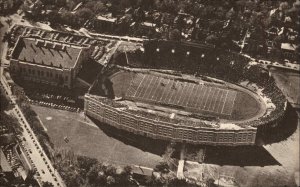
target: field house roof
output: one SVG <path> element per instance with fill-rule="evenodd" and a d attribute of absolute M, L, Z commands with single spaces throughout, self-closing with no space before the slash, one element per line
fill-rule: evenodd
<path fill-rule="evenodd" d="M 24 62 L 34 63 L 36 64 L 55 67 L 58 68 L 71 68 L 75 65 L 83 47 L 79 46 L 46 40 L 34 38 L 25 38 L 21 37 L 18 41 L 14 50 L 12 54 L 12 58 Z"/>

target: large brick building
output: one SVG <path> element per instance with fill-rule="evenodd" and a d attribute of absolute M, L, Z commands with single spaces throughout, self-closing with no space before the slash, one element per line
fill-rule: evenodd
<path fill-rule="evenodd" d="M 11 60 L 10 69 L 13 74 L 17 74 L 26 80 L 34 81 L 62 87 L 72 88 L 74 85 L 75 78 L 82 66 L 82 63 L 89 58 L 91 51 L 90 45 L 81 45 L 66 43 L 55 41 L 47 40 L 36 38 L 24 37 L 20 37 L 17 42 L 14 48 L 11 56 Z"/>

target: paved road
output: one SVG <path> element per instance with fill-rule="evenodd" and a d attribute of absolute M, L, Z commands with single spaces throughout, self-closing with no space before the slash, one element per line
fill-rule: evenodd
<path fill-rule="evenodd" d="M 38 181 L 38 182 L 45 181 L 51 182 L 54 186 L 60 187 L 64 187 L 65 185 L 61 177 L 57 171 L 54 168 L 51 162 L 43 150 L 37 138 L 33 132 L 29 124 L 25 118 L 18 105 L 16 104 L 15 99 L 12 95 L 8 95 L 13 102 L 14 105 L 13 112 L 20 124 L 23 129 L 24 130 L 22 135 L 26 139 L 26 143 L 24 144 L 26 152 L 27 152 L 33 166 L 36 170 L 39 175 L 39 177 L 37 177 Z M 6 87 L 3 83 L 5 89 L 9 89 L 10 88 Z M 1 82 L 2 84 L 2 79 L 5 77 L 1 77 Z"/>
<path fill-rule="evenodd" d="M 13 111 L 19 122 L 24 131 L 23 132 L 23 136 L 26 140 L 25 146 L 29 154 L 29 156 L 33 164 L 40 176 L 39 179 L 42 181 L 46 181 L 50 182 L 55 186 L 61 187 L 65 186 L 64 183 L 59 174 L 54 168 L 50 161 L 46 155 L 36 137 L 22 113 L 18 105 L 15 105 Z"/>
<path fill-rule="evenodd" d="M 9 94 L 10 99 L 12 100 L 14 105 L 13 112 L 17 118 L 20 124 L 23 129 L 23 136 L 26 140 L 26 143 L 24 144 L 26 152 L 28 152 L 29 158 L 31 162 L 34 167 L 40 175 L 37 178 L 39 183 L 42 181 L 46 181 L 50 182 L 55 186 L 60 187 L 64 187 L 65 185 L 60 175 L 54 168 L 49 159 L 46 155 L 36 137 L 27 121 L 21 111 L 18 105 L 17 105 L 13 96 Z M 1 21 L 4 26 L 0 30 L 0 48 L 1 62 L 0 73 L 1 79 L 1 83 L 5 78 L 2 73 L 3 72 L 3 68 L 2 64 L 5 57 L 5 52 L 7 48 L 7 43 L 2 43 L 2 38 L 4 34 L 8 29 L 8 25 L 5 22 L 3 17 L 1 17 Z M 4 84 L 3 85 L 5 89 L 6 89 L 7 93 L 12 93 L 8 90 L 11 89 Z"/>

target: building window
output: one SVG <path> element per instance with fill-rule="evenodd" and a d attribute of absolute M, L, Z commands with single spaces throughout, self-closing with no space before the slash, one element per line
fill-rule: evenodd
<path fill-rule="evenodd" d="M 68 81 L 68 76 L 66 76 L 65 79 L 65 81 Z"/>
<path fill-rule="evenodd" d="M 50 77 L 54 76 L 53 75 L 51 71 L 50 73 Z"/>
<path fill-rule="evenodd" d="M 55 74 L 55 78 L 57 79 L 58 78 L 58 74 Z"/>
<path fill-rule="evenodd" d="M 34 75 L 35 74 L 35 70 L 32 70 L 32 74 Z"/>
<path fill-rule="evenodd" d="M 44 76 L 44 72 L 42 70 L 41 72 L 41 76 Z"/>
<path fill-rule="evenodd" d="M 40 76 L 40 72 L 41 71 L 37 70 L 37 75 Z"/>
<path fill-rule="evenodd" d="M 46 76 L 49 77 L 49 72 L 46 72 Z"/>

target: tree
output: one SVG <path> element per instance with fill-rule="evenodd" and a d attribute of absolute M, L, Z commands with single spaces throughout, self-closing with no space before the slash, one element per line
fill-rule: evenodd
<path fill-rule="evenodd" d="M 8 130 L 10 133 L 21 134 L 21 133 L 23 130 L 16 119 L 12 117 L 1 111 L 0 114 L 0 126 L 5 126 Z"/>
<path fill-rule="evenodd" d="M 209 43 L 210 44 L 216 45 L 218 41 L 218 37 L 214 34 L 210 34 L 212 35 L 207 36 L 205 40 L 205 42 Z"/>
<path fill-rule="evenodd" d="M 186 180 L 182 179 L 175 178 L 170 181 L 169 182 L 167 185 L 169 187 L 195 187 L 198 185 L 188 183 Z"/>
<path fill-rule="evenodd" d="M 128 174 L 127 175 L 131 174 L 132 170 L 133 169 L 129 166 L 125 166 L 124 169 L 124 174 Z"/>
<path fill-rule="evenodd" d="M 107 12 L 107 8 L 106 7 L 103 3 L 104 2 L 98 1 L 90 1 L 86 3 L 84 7 L 90 9 L 88 10 L 92 10 L 95 15 L 100 13 L 104 13 Z"/>
<path fill-rule="evenodd" d="M 68 11 L 61 13 L 61 20 L 63 24 L 72 25 L 70 26 L 74 26 L 78 25 L 76 23 L 76 16 L 70 12 L 66 12 Z"/>
<path fill-rule="evenodd" d="M 170 40 L 179 41 L 181 39 L 181 35 L 179 30 L 178 29 L 174 29 L 170 31 L 169 34 L 169 38 Z"/>
<path fill-rule="evenodd" d="M 107 184 L 110 185 L 112 185 L 116 183 L 116 181 L 113 176 L 108 176 L 106 180 L 107 180 Z"/>
<path fill-rule="evenodd" d="M 98 185 L 102 186 L 106 184 L 106 176 L 104 172 L 98 163 L 97 165 L 93 165 L 90 169 L 87 174 L 87 179 L 89 183 L 89 184 L 94 185 Z"/>
<path fill-rule="evenodd" d="M 0 92 L 0 103 L 1 103 L 0 107 L 0 111 L 2 111 L 6 109 L 7 109 L 7 108 L 9 105 L 9 101 L 7 97 L 5 97 L 7 96 L 3 94 L 2 89 Z"/>
<path fill-rule="evenodd" d="M 78 156 L 77 158 L 77 162 L 78 166 L 81 170 L 80 169 L 81 176 L 86 177 L 87 173 L 93 165 L 99 164 L 98 163 L 97 159 L 91 158 L 84 156 Z"/>
<path fill-rule="evenodd" d="M 80 25 L 84 24 L 85 21 L 91 19 L 95 17 L 95 15 L 92 10 L 91 10 L 87 8 L 82 8 L 78 10 L 75 14 L 75 15 L 78 19 L 77 24 Z"/>
<path fill-rule="evenodd" d="M 155 166 L 154 171 L 164 173 L 168 173 L 169 171 L 169 167 L 167 163 L 165 162 L 160 162 L 159 164 Z"/>

